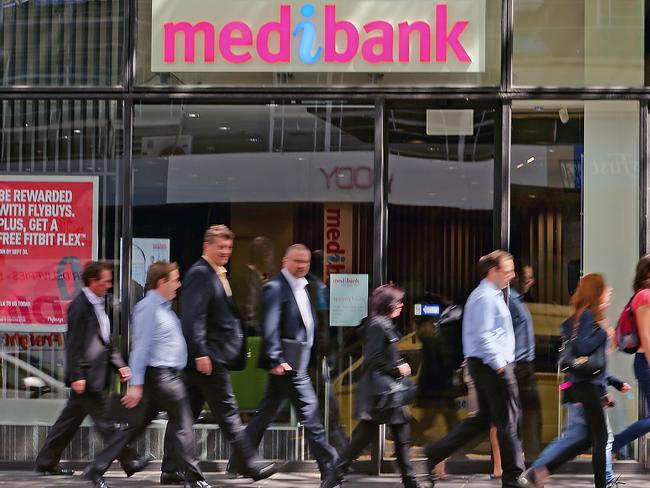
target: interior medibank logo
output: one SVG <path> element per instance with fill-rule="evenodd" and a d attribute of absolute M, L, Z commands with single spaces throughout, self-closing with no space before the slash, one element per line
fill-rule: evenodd
<path fill-rule="evenodd" d="M 452 62 L 469 65 L 474 61 L 464 42 L 464 36 L 473 21 L 468 18 L 451 18 L 447 2 L 426 2 L 428 14 L 411 21 L 400 19 L 374 18 L 364 22 L 349 20 L 335 3 L 324 3 L 317 9 L 314 3 L 297 4 L 279 3 L 275 19 L 255 24 L 245 20 L 233 20 L 221 23 L 208 20 L 190 21 L 184 20 L 163 22 L 164 64 L 183 62 L 186 66 L 195 63 L 208 64 L 229 64 L 237 67 L 251 63 L 269 65 L 301 64 L 307 67 L 316 64 L 343 65 L 359 61 L 369 65 L 404 63 L 427 65 Z M 182 51 L 176 49 L 181 41 Z M 412 2 L 421 6 L 424 2 Z M 201 52 L 197 57 L 197 45 Z"/>

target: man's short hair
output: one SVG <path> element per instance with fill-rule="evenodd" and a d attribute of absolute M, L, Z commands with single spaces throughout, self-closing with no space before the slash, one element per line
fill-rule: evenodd
<path fill-rule="evenodd" d="M 495 268 L 499 268 L 504 261 L 509 260 L 514 260 L 512 255 L 506 251 L 500 250 L 495 250 L 486 255 L 483 256 L 479 259 L 477 267 L 478 274 L 480 279 L 486 278 L 490 269 Z"/>
<path fill-rule="evenodd" d="M 235 235 L 226 225 L 220 224 L 211 226 L 205 231 L 203 242 L 209 244 L 213 243 L 215 239 L 220 238 L 230 240 L 235 240 Z"/>
<path fill-rule="evenodd" d="M 286 249 L 284 257 L 287 257 L 293 251 L 305 251 L 311 253 L 311 250 L 305 245 L 300 243 L 296 243 L 291 245 Z"/>
<path fill-rule="evenodd" d="M 147 290 L 156 290 L 158 283 L 160 279 L 168 280 L 172 271 L 179 269 L 176 262 L 156 261 L 149 268 L 147 273 L 146 286 Z"/>
<path fill-rule="evenodd" d="M 104 270 L 112 271 L 112 267 L 109 263 L 102 261 L 88 261 L 84 266 L 82 272 L 82 279 L 83 283 L 86 287 L 90 285 L 91 280 L 101 280 L 101 275 Z"/>

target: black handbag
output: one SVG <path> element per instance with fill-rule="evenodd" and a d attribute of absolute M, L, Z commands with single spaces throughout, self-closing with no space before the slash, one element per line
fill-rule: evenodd
<path fill-rule="evenodd" d="M 599 347 L 589 355 L 579 356 L 575 355 L 575 343 L 577 335 L 577 326 L 574 325 L 573 332 L 570 338 L 566 339 L 563 343 L 560 349 L 558 363 L 559 367 L 562 372 L 569 372 L 581 378 L 589 378 L 594 376 L 606 369 L 607 363 L 607 353 L 605 347 Z"/>
<path fill-rule="evenodd" d="M 403 376 L 395 379 L 392 378 L 387 384 L 388 390 L 376 395 L 375 396 L 375 403 L 374 407 L 377 412 L 386 412 L 390 410 L 398 408 L 414 403 L 417 399 L 417 386 L 407 377 Z"/>

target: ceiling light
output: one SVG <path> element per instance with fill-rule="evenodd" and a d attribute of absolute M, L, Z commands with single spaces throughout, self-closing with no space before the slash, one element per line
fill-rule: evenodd
<path fill-rule="evenodd" d="M 218 127 L 218 130 L 221 131 L 229 131 L 230 129 L 230 127 L 226 126 L 222 126 Z"/>
<path fill-rule="evenodd" d="M 201 116 L 197 113 L 189 113 L 188 116 L 190 118 L 198 118 Z"/>
<path fill-rule="evenodd" d="M 562 124 L 566 124 L 569 120 L 569 115 L 568 110 L 566 107 L 562 107 L 558 112 L 560 120 Z"/>
<path fill-rule="evenodd" d="M 528 164 L 532 163 L 532 161 L 533 163 L 535 159 L 534 157 L 530 157 L 527 161 Z"/>
<path fill-rule="evenodd" d="M 517 165 L 516 168 L 519 169 L 523 167 L 524 165 L 525 164 L 521 163 Z"/>

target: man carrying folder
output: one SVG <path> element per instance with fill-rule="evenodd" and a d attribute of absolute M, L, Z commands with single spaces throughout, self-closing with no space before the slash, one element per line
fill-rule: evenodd
<path fill-rule="evenodd" d="M 283 269 L 263 286 L 261 327 L 263 336 L 263 345 L 258 366 L 269 371 L 269 379 L 264 397 L 246 429 L 246 433 L 254 446 L 258 446 L 266 429 L 283 408 L 287 399 L 294 407 L 307 435 L 311 450 L 317 461 L 322 477 L 326 476 L 336 461 L 336 451 L 326 441 L 324 428 L 321 422 L 317 397 L 307 371 L 314 342 L 316 328 L 315 313 L 307 291 L 308 282 L 305 277 L 309 271 L 311 256 L 310 250 L 302 244 L 294 244 L 288 248 L 283 259 Z M 231 458 L 229 465 L 236 466 L 235 458 Z"/>

